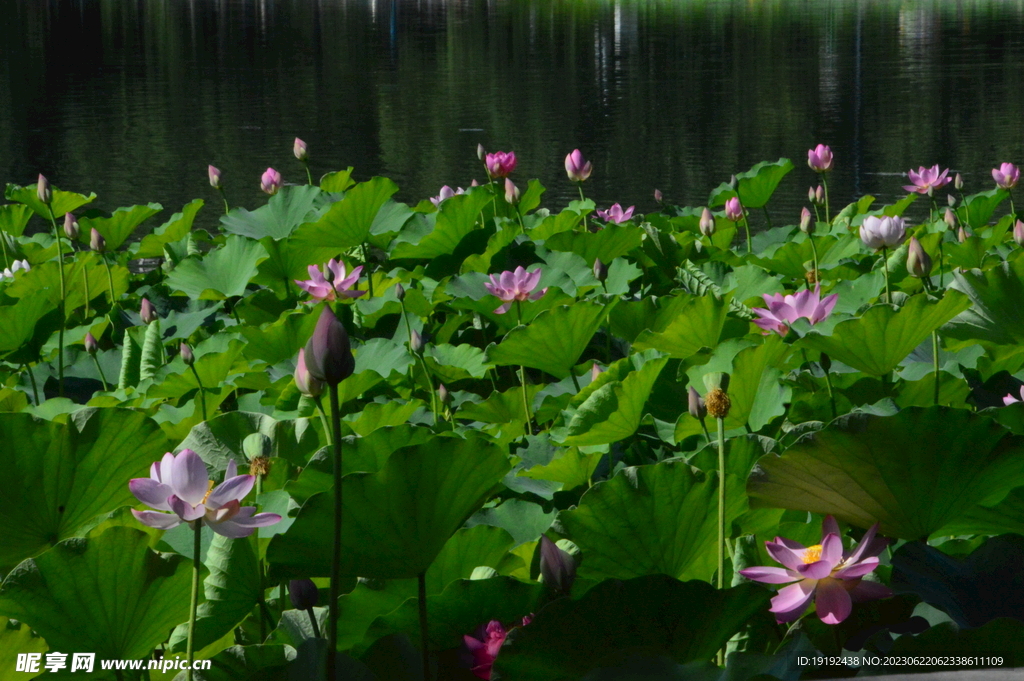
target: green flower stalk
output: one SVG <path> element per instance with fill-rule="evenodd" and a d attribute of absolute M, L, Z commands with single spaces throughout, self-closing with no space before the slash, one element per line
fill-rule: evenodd
<path fill-rule="evenodd" d="M 731 402 L 724 388 L 728 383 L 728 375 L 720 375 L 710 374 L 705 377 L 705 381 L 710 389 L 704 398 L 707 414 L 716 419 L 717 427 L 719 477 L 718 510 L 717 577 L 717 589 L 725 589 L 724 577 L 725 563 L 726 524 L 725 455 L 725 432 L 724 423 L 731 406 Z M 719 664 L 725 665 L 725 653 L 724 649 L 719 651 L 718 656 Z"/>
<path fill-rule="evenodd" d="M 58 342 L 58 393 L 60 397 L 64 397 L 64 337 L 66 326 L 66 285 L 63 267 L 64 261 L 63 251 L 58 227 L 52 205 L 52 190 L 48 181 L 43 175 L 39 174 L 37 182 L 37 198 L 46 205 L 52 226 L 55 240 L 57 247 L 60 294 Z"/>
<path fill-rule="evenodd" d="M 308 185 L 312 186 L 313 184 L 308 159 L 308 146 L 304 141 L 297 137 L 296 137 L 293 144 L 293 154 L 303 165 L 307 175 Z"/>
<path fill-rule="evenodd" d="M 208 416 L 205 398 L 205 389 L 198 373 L 194 365 L 194 353 L 190 346 L 186 343 L 182 342 L 179 347 L 180 355 L 184 363 L 188 366 L 196 380 L 198 387 L 198 395 L 200 402 L 202 416 L 204 422 L 208 421 Z"/>
<path fill-rule="evenodd" d="M 564 163 L 566 172 L 570 181 L 576 183 L 579 193 L 581 201 L 585 201 L 585 197 L 582 189 L 582 183 L 588 179 L 592 173 L 593 167 L 591 162 L 585 159 L 579 149 L 575 149 L 565 157 Z M 588 231 L 587 219 L 585 214 L 583 217 L 583 225 L 584 231 Z"/>
<path fill-rule="evenodd" d="M 98 342 L 91 332 L 87 332 L 84 341 L 84 346 L 86 351 L 90 356 L 100 376 L 104 392 L 108 392 L 108 385 L 103 371 L 96 356 L 98 351 Z"/>
<path fill-rule="evenodd" d="M 209 164 L 208 169 L 208 174 L 211 187 L 217 189 L 223 201 L 225 214 L 228 214 L 230 210 L 223 187 L 221 183 L 222 173 L 219 169 Z"/>
<path fill-rule="evenodd" d="M 808 166 L 815 172 L 819 174 L 824 191 L 825 221 L 830 223 L 830 216 L 828 190 L 826 174 L 832 170 L 834 165 L 834 158 L 831 150 L 829 146 L 823 144 L 819 144 L 813 149 L 808 150 Z"/>

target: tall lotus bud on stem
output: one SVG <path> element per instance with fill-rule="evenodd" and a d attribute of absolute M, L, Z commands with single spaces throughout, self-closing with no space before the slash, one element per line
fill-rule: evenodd
<path fill-rule="evenodd" d="M 305 361 L 311 376 L 332 386 L 336 386 L 353 373 L 355 364 L 348 335 L 344 327 L 337 318 L 329 305 L 325 305 L 316 326 L 313 334 L 305 347 Z"/>
<path fill-rule="evenodd" d="M 1015 243 L 1019 246 L 1024 247 L 1024 222 L 1017 220 L 1014 226 L 1013 231 L 1013 239 Z"/>
<path fill-rule="evenodd" d="M 439 383 L 437 394 L 439 400 L 442 404 L 448 406 L 451 402 L 451 394 L 443 383 Z"/>
<path fill-rule="evenodd" d="M 268 168 L 261 177 L 261 190 L 271 196 L 278 193 L 283 183 L 282 178 L 279 172 L 272 168 Z"/>
<path fill-rule="evenodd" d="M 302 162 L 306 162 L 308 159 L 308 146 L 306 142 L 297 137 L 295 137 L 293 145 L 293 153 L 296 159 Z"/>
<path fill-rule="evenodd" d="M 576 560 L 571 554 L 559 547 L 545 535 L 541 535 L 540 544 L 540 569 L 541 581 L 552 588 L 558 593 L 565 594 L 569 593 L 576 577 Z"/>
<path fill-rule="evenodd" d="M 944 213 L 944 217 L 943 218 L 945 223 L 949 229 L 955 229 L 957 225 L 957 222 L 955 214 L 948 206 Z"/>
<path fill-rule="evenodd" d="M 105 251 L 105 239 L 95 228 L 91 228 L 90 237 L 90 247 L 93 251 L 101 253 Z"/>
<path fill-rule="evenodd" d="M 483 161 L 487 153 L 485 149 L 482 144 L 478 144 L 477 149 L 477 154 L 478 160 Z"/>
<path fill-rule="evenodd" d="M 70 212 L 65 214 L 64 225 L 64 231 L 70 240 L 76 240 L 78 237 L 80 232 L 80 228 L 79 224 L 72 213 Z"/>
<path fill-rule="evenodd" d="M 743 216 L 743 212 L 741 204 L 738 198 L 734 196 L 727 200 L 725 207 L 726 216 L 730 221 L 737 222 L 741 220 Z"/>
<path fill-rule="evenodd" d="M 958 240 L 961 244 L 965 242 L 969 236 L 963 226 L 960 226 L 958 233 Z"/>
<path fill-rule="evenodd" d="M 958 190 L 962 190 L 963 186 L 963 182 L 961 174 L 957 173 L 954 180 L 954 187 Z"/>
<path fill-rule="evenodd" d="M 819 205 L 823 205 L 825 201 L 824 196 L 824 189 L 822 185 L 818 185 L 815 189 L 815 202 Z"/>
<path fill-rule="evenodd" d="M 807 207 L 802 207 L 799 227 L 802 232 L 806 234 L 813 234 L 815 227 L 811 214 Z"/>
<path fill-rule="evenodd" d="M 315 398 L 321 396 L 323 389 L 323 382 L 311 376 L 307 367 L 305 359 L 305 348 L 299 350 L 298 358 L 293 376 L 297 389 L 304 395 Z"/>
<path fill-rule="evenodd" d="M 399 302 L 404 302 L 406 292 L 404 287 L 401 283 L 397 283 L 395 287 L 395 293 L 396 297 Z"/>
<path fill-rule="evenodd" d="M 518 203 L 520 196 L 520 191 L 516 185 L 508 178 L 505 178 L 505 199 L 507 203 L 512 204 Z"/>
<path fill-rule="evenodd" d="M 98 350 L 98 343 L 96 339 L 91 332 L 87 332 L 85 337 L 84 342 L 85 351 L 90 355 L 95 355 Z"/>
<path fill-rule="evenodd" d="M 594 262 L 593 267 L 593 274 L 598 281 L 603 284 L 607 280 L 608 274 L 608 266 L 603 263 L 598 257 Z"/>
<path fill-rule="evenodd" d="M 45 176 L 39 173 L 37 183 L 37 198 L 44 204 L 49 205 L 52 201 L 52 190 L 50 184 Z"/>
<path fill-rule="evenodd" d="M 688 411 L 691 416 L 703 422 L 708 412 L 705 401 L 692 385 L 688 387 Z"/>
<path fill-rule="evenodd" d="M 825 373 L 829 373 L 832 365 L 831 360 L 829 355 L 823 352 L 822 352 L 820 356 L 819 364 Z"/>
<path fill-rule="evenodd" d="M 140 307 L 140 315 L 144 323 L 149 324 L 156 320 L 158 316 L 154 307 L 147 298 L 143 298 Z"/>
<path fill-rule="evenodd" d="M 564 166 L 568 177 L 571 181 L 582 182 L 588 179 L 592 172 L 592 164 L 583 157 L 579 149 L 576 149 L 565 157 Z"/>
<path fill-rule="evenodd" d="M 809 187 L 808 192 L 808 199 L 814 206 L 818 203 L 816 194 L 815 187 Z"/>
<path fill-rule="evenodd" d="M 217 189 L 221 189 L 221 180 L 222 174 L 221 170 L 212 165 L 208 165 L 208 172 L 209 182 L 211 187 Z"/>
<path fill-rule="evenodd" d="M 914 277 L 921 278 L 927 277 L 930 273 L 932 266 L 932 262 L 930 257 L 924 250 L 919 241 L 915 237 L 911 237 L 908 246 L 907 269 Z"/>
<path fill-rule="evenodd" d="M 307 610 L 316 606 L 319 601 L 319 592 L 314 582 L 309 579 L 301 579 L 289 581 L 289 597 L 294 608 L 298 610 Z"/>
<path fill-rule="evenodd" d="M 419 354 L 422 350 L 424 346 L 424 340 L 420 332 L 413 330 L 410 336 L 410 350 L 415 354 Z"/>
<path fill-rule="evenodd" d="M 713 215 L 706 206 L 702 211 L 699 223 L 699 229 L 702 235 L 709 238 L 715 234 L 716 230 L 715 220 Z"/>
<path fill-rule="evenodd" d="M 826 145 L 822 144 L 818 144 L 815 148 L 808 151 L 808 164 L 811 169 L 819 173 L 824 173 L 832 170 L 833 164 L 833 156 L 830 148 Z"/>
<path fill-rule="evenodd" d="M 655 201 L 659 204 L 661 204 L 664 202 L 662 193 L 659 189 L 655 189 L 654 192 L 654 197 Z"/>
<path fill-rule="evenodd" d="M 180 357 L 185 365 L 191 367 L 194 363 L 194 353 L 190 346 L 186 342 L 181 342 L 179 346 Z"/>

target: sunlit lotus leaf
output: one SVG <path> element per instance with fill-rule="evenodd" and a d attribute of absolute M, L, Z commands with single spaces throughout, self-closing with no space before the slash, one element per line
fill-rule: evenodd
<path fill-rule="evenodd" d="M 502 392 L 493 392 L 484 401 L 476 403 L 466 402 L 458 407 L 458 418 L 498 424 L 524 422 L 526 417 L 523 405 L 522 388 L 516 387 Z M 531 402 L 542 386 L 530 384 L 527 388 L 527 394 Z"/>
<path fill-rule="evenodd" d="M 162 256 L 164 245 L 177 241 L 187 236 L 191 229 L 197 213 L 204 205 L 204 201 L 200 199 L 195 199 L 183 207 L 181 212 L 173 214 L 169 220 L 142 239 L 134 256 L 139 258 L 156 257 Z"/>
<path fill-rule="evenodd" d="M 248 461 L 244 449 L 244 440 L 256 432 L 265 436 L 265 455 L 285 459 L 297 466 L 304 466 L 320 446 L 316 432 L 308 419 L 278 421 L 266 414 L 234 411 L 219 415 L 194 427 L 177 449 L 191 449 L 199 454 L 213 471 L 224 471 L 229 460 L 234 460 L 244 469 Z"/>
<path fill-rule="evenodd" d="M 0 354 L 16 350 L 25 345 L 34 335 L 37 323 L 48 313 L 56 309 L 56 305 L 50 301 L 47 296 L 36 295 L 23 298 L 13 305 L 0 306 Z"/>
<path fill-rule="evenodd" d="M 253 211 L 249 211 L 243 208 L 236 208 L 220 218 L 220 231 L 259 240 L 268 237 L 275 239 L 282 239 L 290 235 L 300 224 L 317 221 L 331 206 L 330 197 L 322 192 L 320 188 L 310 185 L 284 186 L 277 194 L 271 196 L 267 204 Z"/>
<path fill-rule="evenodd" d="M 320 179 L 320 187 L 322 191 L 335 193 L 344 191 L 355 184 L 351 177 L 354 168 L 350 166 L 345 170 L 329 172 Z"/>
<path fill-rule="evenodd" d="M 156 422 L 141 413 L 122 409 L 81 409 L 63 423 L 42 421 L 28 414 L 0 413 L 0 461 L 9 474 L 0 478 L 0 495 L 5 501 L 0 507 L 0 520 L 6 528 L 0 547 L 0 572 L 7 570 L 23 559 L 35 555 L 63 539 L 81 535 L 99 514 L 138 502 L 128 489 L 127 481 L 134 477 L 147 477 L 149 465 L 171 448 Z"/>
<path fill-rule="evenodd" d="M 767 607 L 771 592 L 750 583 L 720 591 L 700 581 L 681 582 L 664 575 L 651 575 L 623 581 L 609 580 L 595 586 L 577 600 L 559 599 L 538 612 L 529 626 L 516 629 L 510 633 L 495 663 L 491 678 L 495 681 L 550 681 L 554 679 L 578 681 L 591 669 L 619 664 L 631 655 L 664 655 L 679 663 L 710 659 L 754 614 Z"/>
<path fill-rule="evenodd" d="M 712 191 L 709 201 L 710 206 L 722 206 L 730 197 L 738 195 L 742 204 L 745 208 L 752 209 L 760 208 L 766 205 L 783 177 L 791 171 L 794 167 L 791 161 L 785 158 L 781 158 L 774 163 L 762 162 L 755 165 L 750 170 L 736 175 L 738 182 L 737 190 L 732 190 L 726 182 Z"/>
<path fill-rule="evenodd" d="M 466 258 L 461 267 L 461 272 L 487 272 L 491 267 L 492 260 L 496 255 L 515 241 L 516 237 L 521 235 L 522 231 L 518 224 L 506 223 L 503 227 L 488 237 L 487 246 L 483 253 L 473 254 Z"/>
<path fill-rule="evenodd" d="M 370 180 L 356 185 L 347 190 L 343 199 L 335 203 L 314 222 L 307 223 L 294 230 L 292 237 L 298 250 L 305 251 L 310 264 L 324 262 L 342 252 L 366 242 L 379 211 L 398 188 L 389 178 L 375 177 Z"/>
<path fill-rule="evenodd" d="M 560 306 L 539 314 L 529 325 L 515 328 L 507 334 L 500 344 L 488 346 L 487 358 L 490 363 L 498 366 L 519 365 L 542 370 L 560 379 L 567 377 L 572 367 L 577 363 L 611 306 L 587 302 L 579 302 L 569 306 Z"/>
<path fill-rule="evenodd" d="M 22 235 L 27 224 L 33 213 L 29 206 L 22 204 L 8 204 L 0 206 L 0 231 L 12 237 L 17 237 Z"/>
<path fill-rule="evenodd" d="M 497 506 L 481 509 L 466 521 L 468 526 L 483 524 L 503 528 L 513 537 L 516 546 L 536 540 L 550 528 L 555 516 L 555 510 L 546 510 L 540 505 L 531 501 L 513 498 L 506 501 Z"/>
<path fill-rule="evenodd" d="M 435 378 L 448 385 L 458 380 L 483 377 L 487 369 L 484 352 L 474 346 L 467 344 L 461 344 L 457 346 L 447 344 L 429 345 L 424 354 L 424 360 Z"/>
<path fill-rule="evenodd" d="M 940 301 L 930 301 L 926 295 L 912 296 L 905 305 L 897 310 L 887 304 L 877 304 L 868 309 L 861 317 L 840 322 L 834 327 L 831 337 L 812 332 L 800 339 L 800 345 L 826 353 L 832 358 L 873 376 L 884 376 L 900 365 L 915 348 L 935 330 L 968 308 L 970 302 L 967 297 L 956 291 L 948 291 Z"/>
<path fill-rule="evenodd" d="M 963 340 L 984 340 L 1001 344 L 1024 344 L 1024 258 L 1017 257 L 1011 261 L 982 272 L 968 271 L 954 274 L 953 288 L 966 294 L 970 300 L 970 307 L 953 319 L 944 331 L 944 335 Z"/>
<path fill-rule="evenodd" d="M 155 203 L 119 208 L 112 213 L 110 217 L 79 218 L 80 229 L 79 241 L 89 244 L 91 229 L 96 229 L 104 238 L 106 242 L 106 248 L 111 251 L 117 250 L 131 235 L 140 224 L 149 218 L 163 210 L 162 204 Z"/>
<path fill-rule="evenodd" d="M 596 484 L 584 495 L 577 508 L 559 513 L 558 521 L 567 537 L 579 546 L 585 558 L 579 574 L 597 578 L 627 579 L 648 574 L 665 574 L 681 579 L 710 579 L 716 567 L 717 515 L 718 482 L 716 477 L 702 473 L 681 462 L 665 462 L 658 464 L 627 468 L 609 480 Z M 726 518 L 728 524 L 748 509 L 742 479 L 727 476 Z"/>
<path fill-rule="evenodd" d="M 199 376 L 203 387 L 209 390 L 221 387 L 232 374 L 254 371 L 242 357 L 244 342 L 225 333 L 210 338 L 193 348 L 194 362 L 192 367 L 186 366 L 180 355 L 160 369 L 154 382 L 146 393 L 151 397 L 180 397 L 193 390 L 198 390 L 200 386 L 195 374 Z"/>
<path fill-rule="evenodd" d="M 955 209 L 959 223 L 967 224 L 971 228 L 976 230 L 988 224 L 995 210 L 1010 194 L 1008 190 L 997 188 L 965 197 L 964 204 Z"/>
<path fill-rule="evenodd" d="M 592 267 L 595 259 L 599 259 L 606 265 L 611 264 L 614 259 L 627 253 L 640 246 L 643 231 L 638 227 L 627 224 L 618 225 L 613 223 L 605 226 L 595 233 L 568 231 L 555 234 L 544 242 L 545 247 L 552 250 L 573 252 L 580 256 Z"/>
<path fill-rule="evenodd" d="M 113 527 L 98 537 L 69 539 L 60 543 L 41 555 L 22 563 L 8 574 L 0 588 L 0 613 L 27 624 L 44 637 L 52 650 L 68 651 L 85 650 L 96 653 L 97 659 L 146 658 L 155 646 L 164 641 L 170 629 L 188 617 L 189 589 L 192 571 L 190 562 L 180 556 L 154 553 L 147 546 L 150 537 L 145 533 L 128 527 Z"/>
<path fill-rule="evenodd" d="M 712 295 L 683 297 L 681 305 L 672 307 L 675 315 L 661 331 L 646 330 L 640 333 L 632 345 L 636 350 L 655 349 L 668 353 L 672 358 L 687 359 L 703 347 L 714 348 L 718 343 L 725 325 L 729 306 L 725 298 Z"/>
<path fill-rule="evenodd" d="M 475 510 L 481 506 L 510 467 L 504 451 L 480 437 L 473 435 L 467 438 L 437 437 L 424 444 L 402 449 L 392 454 L 378 473 L 350 473 L 343 481 L 343 500 L 342 575 L 390 579 L 414 577 L 427 568 L 451 536 Z M 330 572 L 330 544 L 320 539 L 330 535 L 333 518 L 333 496 L 330 491 L 311 496 L 300 510 L 294 523 L 287 533 L 274 536 L 267 550 L 267 558 L 276 579 L 297 576 L 327 576 Z"/>
<path fill-rule="evenodd" d="M 463 238 L 476 229 L 480 213 L 484 206 L 491 201 L 492 196 L 485 186 L 471 190 L 465 195 L 457 195 L 443 202 L 437 212 L 428 216 L 427 221 L 417 229 L 411 231 L 406 228 L 399 236 L 391 257 L 395 259 L 408 258 L 429 259 L 453 253 Z M 432 220 L 436 220 L 431 227 L 429 223 Z"/>
<path fill-rule="evenodd" d="M 48 223 L 50 218 L 50 214 L 46 206 L 37 197 L 37 188 L 35 184 L 23 187 L 8 183 L 5 192 L 5 198 L 10 201 L 14 201 L 28 206 Z M 90 203 L 96 198 L 95 193 L 91 193 L 87 196 L 73 192 L 65 191 L 52 187 L 52 201 L 50 205 L 56 218 L 62 218 L 65 213 L 76 210 L 83 205 Z"/>
<path fill-rule="evenodd" d="M 405 424 L 420 409 L 429 409 L 429 405 L 418 399 L 414 399 L 407 402 L 392 400 L 385 403 L 372 403 L 365 405 L 362 411 L 345 417 L 345 422 L 356 434 L 365 437 L 378 429 Z"/>
<path fill-rule="evenodd" d="M 287 359 L 297 357 L 298 350 L 302 348 L 312 335 L 319 315 L 301 307 L 296 313 L 284 315 L 278 321 L 258 327 L 242 326 L 237 329 L 247 341 L 243 351 L 246 358 L 252 361 L 260 361 L 272 365 Z"/>
<path fill-rule="evenodd" d="M 107 276 L 107 270 L 97 254 L 89 252 L 67 261 L 63 265 L 66 290 L 65 306 L 68 317 L 78 308 L 85 304 L 87 289 L 91 300 L 110 296 L 110 282 L 113 282 L 115 299 L 120 298 L 128 289 L 129 270 L 117 264 L 110 265 L 110 280 Z M 60 274 L 56 261 L 50 261 L 36 266 L 29 271 L 21 275 L 7 287 L 6 294 L 16 298 L 26 298 L 44 295 L 55 308 L 61 301 Z M 89 281 L 85 284 L 85 276 Z"/>
<path fill-rule="evenodd" d="M 1012 488 L 1024 486 L 1024 439 L 1011 434 L 994 421 L 969 411 L 940 407 L 912 407 L 887 417 L 855 413 L 840 417 L 825 428 L 799 440 L 779 457 L 763 456 L 748 481 L 747 490 L 753 504 L 833 515 L 863 529 L 879 521 L 881 533 L 894 538 L 924 539 L 968 514 L 979 504 L 997 504 Z"/>
<path fill-rule="evenodd" d="M 39 654 L 41 660 L 43 653 L 47 652 L 48 648 L 46 641 L 27 624 L 0 616 L 0 681 L 17 681 L 18 676 L 24 677 L 24 673 L 15 671 L 19 655 L 30 654 Z"/>
<path fill-rule="evenodd" d="M 210 252 L 201 258 L 191 257 L 178 264 L 167 277 L 166 282 L 171 289 L 193 298 L 218 300 L 224 298 L 243 295 L 250 280 L 256 273 L 258 263 L 268 257 L 265 248 L 257 241 L 238 236 L 229 236 L 224 246 Z"/>

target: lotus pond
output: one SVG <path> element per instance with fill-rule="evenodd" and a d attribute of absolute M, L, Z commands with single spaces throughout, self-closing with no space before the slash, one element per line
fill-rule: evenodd
<path fill-rule="evenodd" d="M 580 195 L 566 206 L 545 206 L 542 182 L 517 176 L 515 153 L 477 151 L 486 184 L 443 190 L 413 206 L 394 201 L 397 185 L 384 176 L 356 182 L 352 168 L 312 178 L 307 145 L 296 139 L 293 160 L 258 179 L 270 200 L 252 209 L 231 205 L 232 188 L 257 183 L 211 171 L 205 193 L 154 228 L 159 203 L 102 212 L 89 207 L 95 196 L 39 183 L 8 187 L 0 213 L 0 528 L 0 679 L 79 675 L 60 656 L 94 653 L 96 679 L 612 680 L 796 679 L 1024 665 L 1024 224 L 1014 214 L 1018 168 L 1003 162 L 986 186 L 970 187 L 937 166 L 910 171 L 905 198 L 880 206 L 871 195 L 837 207 L 827 194 L 833 152 L 820 144 L 796 167 L 789 159 L 760 163 L 711 191 L 706 206 L 682 207 L 659 196 L 656 210 L 594 204 L 586 195 L 592 166 L 578 150 L 565 157 L 566 175 L 544 180 Z M 99 660 L 210 660 L 207 671 L 101 669 Z M 772 197 L 811 186 L 800 216 L 773 213 Z M 192 226 L 199 212 L 222 213 L 216 234 Z"/>

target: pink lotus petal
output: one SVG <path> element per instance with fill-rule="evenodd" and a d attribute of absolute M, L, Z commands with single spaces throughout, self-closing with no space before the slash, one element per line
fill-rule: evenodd
<path fill-rule="evenodd" d="M 176 496 L 192 505 L 201 503 L 209 488 L 209 481 L 205 465 L 201 458 L 192 449 L 184 449 L 175 457 L 171 471 L 169 485 Z"/>
<path fill-rule="evenodd" d="M 766 549 L 768 553 L 775 561 L 792 570 L 796 570 L 800 567 L 804 566 L 803 558 L 804 548 L 796 550 L 777 542 L 766 542 Z"/>
<path fill-rule="evenodd" d="M 147 526 L 162 530 L 168 530 L 173 528 L 181 523 L 181 519 L 176 515 L 172 513 L 163 513 L 155 511 L 138 511 L 132 508 L 132 513 L 138 521 Z"/>
<path fill-rule="evenodd" d="M 826 515 L 822 524 L 822 536 L 824 537 L 830 534 L 841 536 L 841 532 L 837 521 L 833 515 Z"/>
<path fill-rule="evenodd" d="M 511 306 L 511 302 L 508 302 L 497 308 L 494 311 L 495 314 L 504 314 L 508 312 Z"/>
<path fill-rule="evenodd" d="M 852 610 L 852 603 L 850 595 L 839 580 L 828 578 L 818 582 L 815 600 L 818 616 L 825 624 L 839 624 L 849 616 Z"/>
<path fill-rule="evenodd" d="M 235 477 L 238 475 L 237 470 L 237 464 L 234 459 L 230 459 L 227 465 L 224 478 L 225 481 Z M 300 348 L 300 354 L 302 351 Z"/>
<path fill-rule="evenodd" d="M 878 567 L 879 561 L 878 557 L 866 558 L 859 562 L 850 564 L 849 566 L 836 571 L 832 576 L 837 579 L 853 579 L 865 576 Z"/>
<path fill-rule="evenodd" d="M 129 489 L 134 496 L 140 501 L 150 507 L 162 511 L 171 511 L 171 508 L 167 502 L 167 500 L 173 493 L 169 485 L 163 484 L 156 481 L 151 478 L 136 478 L 129 481 Z"/>
<path fill-rule="evenodd" d="M 759 567 L 761 566 L 742 569 L 738 573 L 749 579 L 763 583 L 784 584 L 802 579 L 802 576 L 790 570 L 784 568 L 764 567 Z"/>
<path fill-rule="evenodd" d="M 802 578 L 815 580 L 819 580 L 829 576 L 833 566 L 828 560 L 819 560 L 811 563 L 800 565 L 796 569 Z"/>
<path fill-rule="evenodd" d="M 540 299 L 548 292 L 548 287 L 546 287 L 528 296 L 528 300 L 535 301 Z"/>
<path fill-rule="evenodd" d="M 174 513 L 183 520 L 190 522 L 198 519 L 204 517 L 206 510 L 205 505 L 201 503 L 197 505 L 191 504 L 177 496 L 171 496 L 168 501 Z"/>
<path fill-rule="evenodd" d="M 847 559 L 847 563 L 851 565 L 856 563 L 866 557 L 878 554 L 868 554 L 867 550 L 875 538 L 879 524 L 875 523 L 865 534 L 854 550 Z"/>
<path fill-rule="evenodd" d="M 251 475 L 243 475 L 233 477 L 225 481 L 213 489 L 205 502 L 208 508 L 217 509 L 227 504 L 231 501 L 239 501 L 245 497 L 252 489 L 255 484 L 255 477 Z"/>
<path fill-rule="evenodd" d="M 775 613 L 777 622 L 781 623 L 795 621 L 801 616 L 814 595 L 818 581 L 807 579 L 781 589 L 776 596 L 772 598 L 770 612 Z"/>
<path fill-rule="evenodd" d="M 839 535 L 830 533 L 823 538 L 821 556 L 822 561 L 829 563 L 830 570 L 836 566 L 842 560 L 843 554 L 843 547 L 842 540 Z"/>

